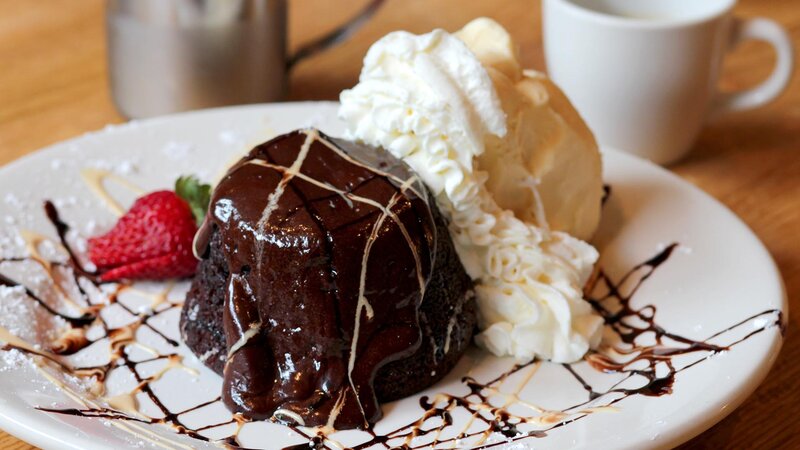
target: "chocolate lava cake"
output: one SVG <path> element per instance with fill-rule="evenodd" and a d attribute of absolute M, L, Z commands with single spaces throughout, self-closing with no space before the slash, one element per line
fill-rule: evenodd
<path fill-rule="evenodd" d="M 213 193 L 207 216 L 196 238 L 195 252 L 202 259 L 181 313 L 181 333 L 186 344 L 206 365 L 224 377 L 222 397 L 228 409 L 253 419 L 271 418 L 307 426 L 329 426 L 337 429 L 368 428 L 382 416 L 379 403 L 406 397 L 438 381 L 453 368 L 470 343 L 476 322 L 473 286 L 456 253 L 443 218 L 421 182 L 407 166 L 384 150 L 331 138 L 314 129 L 291 132 L 260 145 L 228 171 Z"/>

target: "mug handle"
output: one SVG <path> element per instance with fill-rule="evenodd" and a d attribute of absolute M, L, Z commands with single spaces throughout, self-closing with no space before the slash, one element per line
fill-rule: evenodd
<path fill-rule="evenodd" d="M 347 22 L 325 35 L 300 48 L 292 55 L 287 59 L 286 66 L 287 70 L 291 69 L 297 62 L 320 51 L 327 49 L 347 39 L 358 29 L 366 23 L 369 18 L 373 15 L 385 0 L 371 0 L 363 10 Z"/>
<path fill-rule="evenodd" d="M 788 34 L 782 26 L 772 20 L 764 18 L 743 19 L 735 18 L 733 25 L 733 30 L 729 45 L 731 49 L 745 40 L 764 40 L 773 46 L 777 54 L 777 61 L 772 73 L 769 78 L 754 88 L 732 93 L 719 94 L 710 114 L 713 119 L 731 112 L 741 111 L 758 107 L 767 104 L 776 98 L 786 87 L 791 78 L 794 62 L 794 56 L 792 42 Z"/>

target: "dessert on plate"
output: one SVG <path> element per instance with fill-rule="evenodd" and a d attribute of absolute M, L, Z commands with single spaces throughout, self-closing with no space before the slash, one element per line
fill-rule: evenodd
<path fill-rule="evenodd" d="M 584 300 L 582 292 L 598 253 L 586 242 L 598 224 L 602 190 L 599 154 L 591 133 L 560 91 L 541 74 L 521 70 L 513 43 L 503 28 L 489 19 L 477 19 L 453 35 L 440 30 L 421 36 L 395 31 L 375 43 L 367 53 L 358 85 L 341 94 L 340 117 L 345 121 L 347 140 L 332 138 L 315 129 L 297 130 L 259 145 L 230 169 L 214 190 L 206 217 L 195 239 L 194 250 L 201 262 L 181 314 L 183 340 L 204 363 L 223 377 L 223 399 L 228 408 L 247 417 L 334 428 L 368 428 L 382 416 L 379 404 L 411 395 L 438 381 L 454 367 L 474 336 L 480 346 L 500 356 L 510 355 L 525 363 L 537 357 L 563 363 L 578 360 L 599 341 L 603 321 Z"/>
<path fill-rule="evenodd" d="M 224 377 L 223 398 L 231 409 L 257 419 L 279 418 L 308 426 L 365 427 L 381 418 L 378 403 L 406 397 L 441 379 L 455 364 L 470 342 L 476 322 L 473 285 L 456 255 L 445 222 L 422 183 L 406 165 L 382 150 L 329 137 L 311 128 L 282 135 L 253 149 L 248 156 L 232 167 L 214 191 L 207 217 L 196 238 L 195 250 L 202 260 L 183 308 L 180 328 L 185 342 L 207 365 Z"/>

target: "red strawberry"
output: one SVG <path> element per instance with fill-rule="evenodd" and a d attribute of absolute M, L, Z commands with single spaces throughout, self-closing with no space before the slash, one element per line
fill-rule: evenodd
<path fill-rule="evenodd" d="M 97 267 L 102 281 L 114 281 L 122 279 L 151 279 L 155 280 L 193 276 L 198 262 L 192 254 L 193 239 L 208 202 L 210 187 L 200 184 L 192 177 L 181 177 L 176 184 L 176 191 L 158 191 L 137 199 L 131 208 L 108 233 L 89 240 L 89 258 Z"/>

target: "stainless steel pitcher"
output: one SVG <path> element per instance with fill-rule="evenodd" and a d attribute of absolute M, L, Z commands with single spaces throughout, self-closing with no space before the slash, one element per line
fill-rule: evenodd
<path fill-rule="evenodd" d="M 286 91 L 289 68 L 299 59 L 335 44 L 346 38 L 372 15 L 384 0 L 372 0 L 358 16 L 329 34 L 318 39 L 291 56 L 286 55 L 287 7 L 286 0 L 108 0 L 106 15 L 109 72 L 113 98 L 119 110 L 128 118 L 141 118 L 194 109 L 236 104 L 269 102 L 282 99 Z"/>

